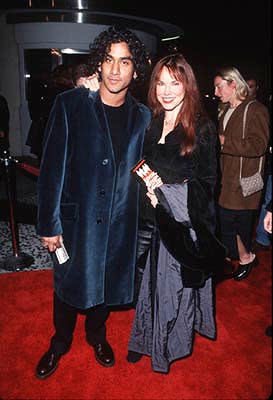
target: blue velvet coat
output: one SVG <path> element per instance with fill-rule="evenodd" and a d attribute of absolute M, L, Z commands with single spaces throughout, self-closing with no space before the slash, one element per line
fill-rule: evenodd
<path fill-rule="evenodd" d="M 138 188 L 138 184 L 130 174 L 130 169 L 141 159 L 144 134 L 150 122 L 150 113 L 147 107 L 139 103 L 128 93 L 126 98 L 128 113 L 128 124 L 123 136 L 121 152 L 120 165 L 116 168 L 111 138 L 103 106 L 98 92 L 91 92 L 84 88 L 77 88 L 63 93 L 58 96 L 51 112 L 45 135 L 44 149 L 38 184 L 38 220 L 37 231 L 40 236 L 55 236 L 63 233 L 64 243 L 70 257 L 66 263 L 59 265 L 53 253 L 54 271 L 54 291 L 65 302 L 76 307 L 85 309 L 102 303 L 113 305 L 130 303 L 133 298 L 133 288 L 136 248 Z"/>

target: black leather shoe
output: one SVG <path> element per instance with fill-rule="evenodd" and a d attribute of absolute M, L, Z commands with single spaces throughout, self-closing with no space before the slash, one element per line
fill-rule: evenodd
<path fill-rule="evenodd" d="M 256 255 L 252 262 L 242 265 L 239 264 L 239 266 L 237 270 L 234 274 L 233 276 L 234 280 L 239 281 L 243 280 L 244 279 L 249 275 L 252 270 L 252 268 L 258 265 L 258 260 Z"/>
<path fill-rule="evenodd" d="M 111 367 L 115 364 L 115 360 L 113 351 L 109 343 L 107 342 L 103 342 L 105 343 L 100 343 L 94 346 L 93 345 L 96 360 L 103 366 L 106 367 Z"/>
<path fill-rule="evenodd" d="M 36 368 L 36 377 L 41 378 L 39 379 L 44 379 L 48 377 L 54 373 L 58 366 L 58 362 L 61 357 L 50 351 L 48 351 L 43 355 L 38 364 Z"/>
<path fill-rule="evenodd" d="M 137 352 L 132 351 L 128 351 L 127 357 L 127 361 L 130 363 L 135 363 L 141 360 L 142 356 L 143 355 Z"/>

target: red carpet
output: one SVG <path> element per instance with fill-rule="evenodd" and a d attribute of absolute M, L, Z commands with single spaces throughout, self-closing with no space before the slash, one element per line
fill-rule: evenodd
<path fill-rule="evenodd" d="M 112 313 L 108 323 L 108 338 L 115 351 L 117 364 L 112 368 L 103 368 L 95 362 L 93 353 L 84 340 L 84 316 L 79 316 L 71 351 L 61 359 L 59 367 L 51 377 L 43 382 L 34 377 L 34 370 L 37 362 L 49 344 L 49 339 L 53 331 L 51 319 L 52 295 L 52 271 L 20 272 L 0 275 L 1 302 L 0 327 L 1 334 L 0 355 L 0 399 L 5 400 L 9 399 L 100 400 L 123 400 L 127 399 L 150 400 L 234 399 L 267 399 L 271 393 L 271 339 L 265 335 L 265 329 L 271 322 L 271 252 L 264 252 L 259 255 L 260 264 L 248 278 L 239 283 L 231 280 L 220 283 L 216 288 L 216 306 L 218 337 L 216 341 L 210 341 L 196 335 L 193 355 L 185 359 L 173 363 L 169 375 L 156 374 L 151 370 L 150 359 L 145 356 L 138 364 L 132 365 L 125 360 L 127 352 L 127 343 L 134 310 Z"/>

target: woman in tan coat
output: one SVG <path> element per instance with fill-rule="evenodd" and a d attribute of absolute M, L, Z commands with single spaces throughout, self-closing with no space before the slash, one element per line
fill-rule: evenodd
<path fill-rule="evenodd" d="M 243 196 L 239 180 L 240 170 L 240 157 L 242 157 L 242 176 L 246 177 L 255 174 L 259 168 L 260 157 L 265 155 L 269 137 L 269 115 L 266 107 L 249 96 L 249 89 L 247 83 L 236 68 L 222 68 L 214 77 L 215 95 L 220 98 L 221 102 L 230 104 L 219 119 L 219 135 L 221 146 L 220 164 L 221 168 L 221 184 L 219 200 L 219 216 L 222 241 L 228 249 L 229 260 L 239 260 L 239 268 L 233 276 L 235 280 L 241 280 L 248 276 L 252 269 L 258 262 L 256 255 L 251 252 L 251 240 L 254 214 L 259 205 L 262 190 L 246 197 Z M 245 129 L 243 139 L 243 121 L 245 108 L 249 102 L 249 106 L 247 111 Z M 262 168 L 265 163 L 263 158 Z"/>

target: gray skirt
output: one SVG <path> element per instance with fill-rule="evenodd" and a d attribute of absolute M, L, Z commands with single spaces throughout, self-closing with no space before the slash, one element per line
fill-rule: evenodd
<path fill-rule="evenodd" d="M 169 364 L 175 360 L 190 355 L 193 349 L 194 333 L 196 332 L 211 339 L 216 339 L 215 311 L 213 294 L 212 279 L 208 279 L 203 287 L 196 289 L 183 287 L 181 275 L 181 268 L 183 268 L 168 252 L 162 242 L 160 242 L 156 278 L 156 287 L 152 298 L 151 265 L 149 252 L 143 275 L 131 333 L 128 348 L 129 351 L 134 351 L 146 355 L 151 356 L 153 370 L 157 372 L 169 373 Z"/>

